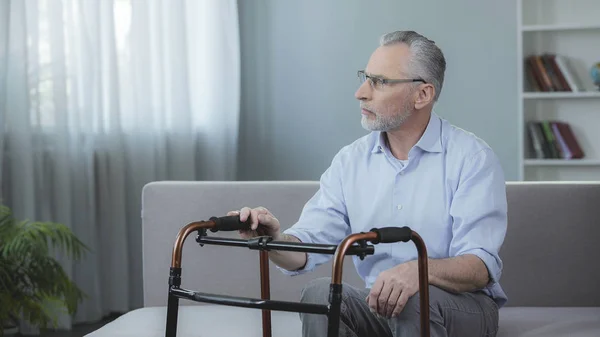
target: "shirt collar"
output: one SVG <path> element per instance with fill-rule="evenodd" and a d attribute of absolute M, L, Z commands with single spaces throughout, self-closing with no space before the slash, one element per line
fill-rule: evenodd
<path fill-rule="evenodd" d="M 420 139 L 415 146 L 416 146 L 427 152 L 442 152 L 441 139 L 441 121 L 439 117 L 433 112 L 431 112 L 430 121 L 429 119 L 428 125 L 424 133 Z"/>
<path fill-rule="evenodd" d="M 430 152 L 442 152 L 441 139 L 441 121 L 439 116 L 433 112 L 432 112 L 427 126 L 423 134 L 415 146 L 420 148 L 425 151 Z M 378 131 L 375 134 L 375 143 L 373 147 L 371 152 L 374 153 L 382 152 L 384 147 L 386 147 L 386 144 L 384 132 Z"/>
<path fill-rule="evenodd" d="M 372 149 L 371 153 L 376 153 L 383 152 L 383 148 L 385 145 L 384 133 L 380 131 L 374 131 L 373 134 L 375 138 L 375 143 Z"/>

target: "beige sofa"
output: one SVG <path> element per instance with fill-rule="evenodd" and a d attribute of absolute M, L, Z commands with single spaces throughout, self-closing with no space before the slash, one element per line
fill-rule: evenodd
<path fill-rule="evenodd" d="M 508 182 L 507 189 L 509 208 L 509 223 L 507 236 L 501 254 L 505 266 L 501 282 L 509 298 L 507 305 L 500 310 L 500 330 L 498 336 L 600 336 L 600 208 L 600 183 L 551 182 L 531 183 Z M 304 204 L 319 187 L 315 181 L 286 182 L 157 182 L 147 185 L 143 191 L 143 251 L 144 307 L 128 313 L 87 336 L 91 337 L 164 336 L 169 267 L 175 236 L 180 228 L 191 221 L 206 220 L 242 206 L 266 206 L 277 216 L 284 227 L 291 225 L 298 217 Z M 191 235 L 183 249 L 182 288 L 211 293 L 260 298 L 258 253 L 244 248 L 207 245 L 200 247 Z M 261 310 L 202 304 L 181 300 L 178 324 L 178 336 L 246 336 L 261 337 Z M 286 276 L 271 265 L 271 299 L 298 301 L 301 288 L 312 278 L 331 275 L 331 265 L 326 263 L 310 274 L 292 277 Z M 297 313 L 273 312 L 273 336 L 301 337 L 301 325 Z M 344 272 L 344 281 L 359 286 L 364 286 L 348 257 Z M 235 233 L 218 232 L 219 237 L 236 237 Z"/>

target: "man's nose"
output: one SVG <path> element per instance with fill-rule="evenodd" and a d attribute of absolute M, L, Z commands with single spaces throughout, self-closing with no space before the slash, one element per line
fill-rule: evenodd
<path fill-rule="evenodd" d="M 355 98 L 361 101 L 362 101 L 371 99 L 372 89 L 369 80 L 365 80 L 360 86 L 355 93 Z"/>

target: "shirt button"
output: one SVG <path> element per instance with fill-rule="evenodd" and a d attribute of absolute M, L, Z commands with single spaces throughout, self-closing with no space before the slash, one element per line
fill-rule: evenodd
<path fill-rule="evenodd" d="M 400 175 L 404 175 L 404 171 L 402 171 L 401 170 Z"/>
<path fill-rule="evenodd" d="M 404 207 L 400 204 L 398 204 L 397 207 L 398 210 L 400 210 Z"/>

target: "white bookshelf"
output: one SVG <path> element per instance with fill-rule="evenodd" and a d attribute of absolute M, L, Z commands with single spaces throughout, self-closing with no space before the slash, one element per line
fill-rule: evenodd
<path fill-rule="evenodd" d="M 590 67 L 595 63 L 600 62 L 600 0 L 518 0 L 517 40 L 518 44 L 518 90 L 519 94 L 518 133 L 519 179 L 528 181 L 543 180 L 600 180 L 600 92 L 592 82 L 589 73 Z M 530 142 L 527 130 L 527 122 L 533 120 L 559 120 L 569 124 L 585 154 L 584 159 L 539 159 L 532 156 L 529 150 Z M 547 53 L 560 55 L 568 59 L 570 67 L 582 91 L 572 92 L 540 92 L 526 91 L 524 60 L 530 55 L 538 55 Z"/>

